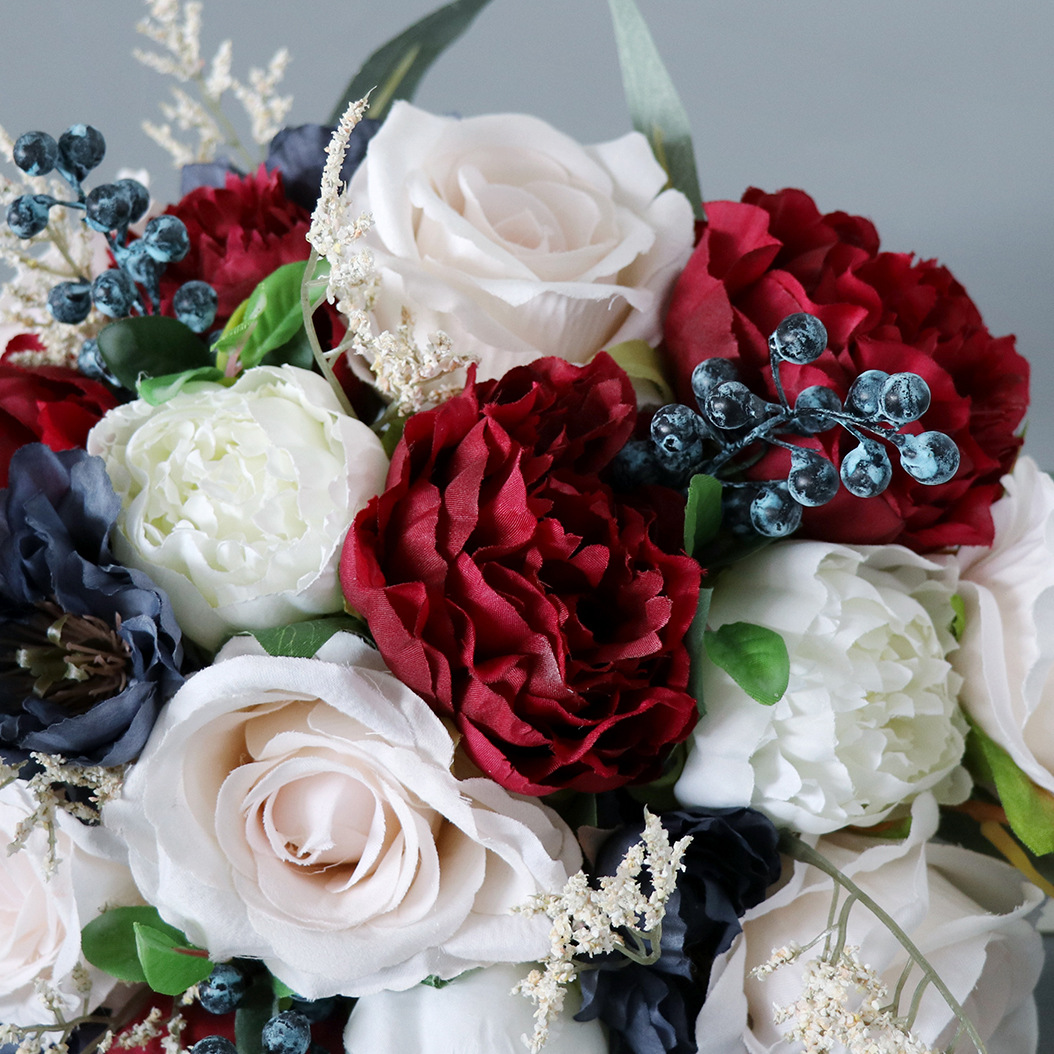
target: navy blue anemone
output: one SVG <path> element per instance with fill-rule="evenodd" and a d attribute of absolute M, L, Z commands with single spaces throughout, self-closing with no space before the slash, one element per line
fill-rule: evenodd
<path fill-rule="evenodd" d="M 136 758 L 144 745 L 162 705 L 183 684 L 181 634 L 166 595 L 143 573 L 116 564 L 107 539 L 121 507 L 101 460 L 81 450 L 53 451 L 40 443 L 21 447 L 11 460 L 8 489 L 0 491 L 0 755 L 8 762 L 23 762 L 32 750 L 60 755 L 77 765 L 119 765 Z"/>

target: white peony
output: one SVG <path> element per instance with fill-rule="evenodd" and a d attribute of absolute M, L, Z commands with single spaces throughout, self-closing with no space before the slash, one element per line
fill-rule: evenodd
<path fill-rule="evenodd" d="M 66 1018 L 96 1008 L 117 985 L 116 979 L 86 964 L 81 958 L 81 929 L 105 907 L 140 902 L 129 869 L 99 851 L 107 832 L 88 828 L 60 811 L 56 829 L 57 868 L 49 879 L 44 868 L 48 834 L 42 830 L 34 831 L 23 849 L 8 855 L 7 846 L 14 841 L 19 824 L 33 813 L 36 803 L 18 781 L 0 789 L 0 1024 L 25 1025 L 50 1022 L 54 1018 L 40 998 L 39 985 L 43 984 L 55 991 Z"/>
<path fill-rule="evenodd" d="M 323 378 L 293 366 L 248 369 L 230 388 L 217 384 L 198 385 L 155 408 L 140 399 L 111 411 L 91 430 L 88 451 L 102 456 L 123 508 L 112 541 L 119 561 L 148 573 L 168 594 L 184 634 L 212 650 L 239 630 L 267 628 L 344 609 L 337 570 L 343 540 L 356 513 L 384 486 L 388 463 L 379 440 L 367 426 L 345 414 Z"/>
<path fill-rule="evenodd" d="M 680 192 L 662 189 L 668 180 L 644 137 L 636 132 L 611 142 L 585 147 L 535 117 L 503 114 L 459 119 L 433 115 L 398 101 L 371 143 L 346 192 L 356 212 L 372 212 L 374 222 L 364 242 L 372 253 L 382 282 L 373 314 L 378 329 L 397 330 L 405 307 L 413 314 L 420 344 L 440 329 L 452 337 L 455 352 L 480 356 L 479 378 L 499 377 L 512 367 L 548 354 L 583 363 L 600 350 L 627 339 L 660 340 L 665 301 L 692 249 L 694 234 L 692 207 Z"/>
<path fill-rule="evenodd" d="M 766 626 L 779 632 L 787 644 L 791 665 L 790 686 L 782 699 L 771 708 L 754 701 L 714 664 L 706 665 L 703 701 L 707 712 L 694 731 L 687 763 L 674 792 L 683 804 L 713 807 L 751 805 L 779 823 L 803 832 L 824 833 L 852 824 L 874 824 L 918 792 L 941 785 L 942 801 L 960 801 L 969 791 L 969 779 L 959 765 L 964 748 L 966 723 L 956 701 L 961 679 L 951 668 L 954 568 L 925 558 L 899 546 L 863 548 L 789 540 L 736 563 L 718 578 L 709 617 L 710 627 L 741 621 Z"/>
<path fill-rule="evenodd" d="M 962 698 L 965 709 L 1037 785 L 1054 793 L 1054 482 L 1028 457 L 1020 457 L 1013 472 L 1004 478 L 1005 495 L 991 507 L 996 533 L 993 547 L 962 547 L 956 558 L 960 571 L 960 591 L 965 607 L 965 627 L 961 648 L 952 661 L 964 679 Z"/>
<path fill-rule="evenodd" d="M 932 795 L 924 794 L 913 805 L 910 837 L 898 842 L 840 833 L 820 840 L 816 848 L 888 912 L 916 944 L 963 1007 L 992 1054 L 1035 1054 L 1037 1039 L 1036 1007 L 1032 993 L 1043 963 L 1042 939 L 1029 918 L 1043 895 L 1008 864 L 958 847 L 927 842 L 937 829 L 938 810 Z M 822 951 L 822 943 L 762 980 L 749 976 L 749 971 L 769 959 L 774 950 L 795 942 L 803 946 L 828 927 L 833 881 L 814 868 L 796 863 L 784 886 L 743 917 L 743 932 L 726 955 L 716 961 L 695 1031 L 705 1054 L 796 1054 L 802 1047 L 782 1039 L 782 1029 L 773 1022 L 772 1003 L 788 1005 L 801 996 L 803 967 Z M 892 993 L 907 957 L 896 940 L 877 918 L 858 903 L 849 916 L 848 944 L 860 947 L 860 958 L 878 972 Z M 951 1011 L 931 986 L 925 991 L 914 1031 L 925 1041 L 943 1050 L 956 1030 Z M 920 974 L 916 970 L 908 980 L 909 997 Z"/>
<path fill-rule="evenodd" d="M 538 801 L 515 798 L 487 778 L 459 780 L 450 772 L 455 746 L 441 719 L 385 668 L 376 651 L 350 634 L 333 637 L 314 659 L 275 658 L 259 653 L 251 638 L 235 638 L 213 665 L 192 677 L 164 709 L 144 752 L 127 779 L 121 799 L 106 806 L 105 820 L 128 844 L 132 871 L 145 899 L 217 960 L 238 956 L 261 958 L 276 976 L 306 998 L 407 988 L 433 973 L 446 978 L 482 964 L 531 960 L 547 952 L 547 921 L 510 912 L 536 892 L 559 889 L 580 864 L 579 850 L 570 829 Z"/>
<path fill-rule="evenodd" d="M 522 994 L 512 994 L 512 988 L 525 977 L 532 965 L 500 965 L 464 974 L 440 990 L 423 984 L 401 992 L 384 991 L 357 1000 L 343 1036 L 346 1054 L 522 1054 L 527 1050 L 522 1037 L 534 1031 L 534 1004 Z M 573 995 L 551 1027 L 544 1049 L 545 1054 L 606 1054 L 609 1048 L 600 1022 L 574 1022 Z"/>

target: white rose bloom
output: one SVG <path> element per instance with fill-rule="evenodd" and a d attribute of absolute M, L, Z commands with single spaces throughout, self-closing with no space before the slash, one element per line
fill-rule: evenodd
<path fill-rule="evenodd" d="M 534 1004 L 522 994 L 512 994 L 512 989 L 535 966 L 507 964 L 465 973 L 440 990 L 423 984 L 402 992 L 383 991 L 357 1000 L 344 1033 L 345 1054 L 522 1054 L 527 1049 L 521 1037 L 534 1033 Z M 552 1025 L 544 1048 L 545 1054 L 607 1054 L 609 1048 L 600 1021 L 574 1022 L 575 1009 L 573 993 Z"/>
<path fill-rule="evenodd" d="M 1029 917 L 1042 900 L 1042 894 L 1008 864 L 955 846 L 927 842 L 937 828 L 938 810 L 931 794 L 915 799 L 910 836 L 900 843 L 840 833 L 820 840 L 816 848 L 888 912 L 927 958 L 977 1028 L 990 1054 L 1034 1054 L 1037 1042 L 1037 1017 L 1033 991 L 1043 963 L 1043 941 Z M 706 1002 L 697 1020 L 696 1033 L 705 1054 L 796 1054 L 802 1046 L 782 1040 L 782 1028 L 773 1023 L 772 1004 L 790 1005 L 801 996 L 804 967 L 822 951 L 822 943 L 760 981 L 748 972 L 768 959 L 774 950 L 796 942 L 802 946 L 827 928 L 833 881 L 814 868 L 796 864 L 786 884 L 743 918 L 743 931 L 727 955 L 718 958 L 711 975 Z M 860 947 L 859 957 L 880 975 L 892 994 L 907 957 L 893 935 L 859 903 L 850 912 L 847 944 Z M 914 1031 L 926 1042 L 943 1051 L 955 1030 L 953 1015 L 932 985 L 924 993 Z M 908 1000 L 920 975 L 916 969 L 908 981 Z"/>
<path fill-rule="evenodd" d="M 184 635 L 213 650 L 239 630 L 262 629 L 343 609 L 338 566 L 342 543 L 354 516 L 384 485 L 388 462 L 378 439 L 367 426 L 343 413 L 326 381 L 311 372 L 284 365 L 249 369 L 229 388 L 216 384 L 198 385 L 155 408 L 140 399 L 110 411 L 89 433 L 88 452 L 101 455 L 123 507 L 113 538 L 114 553 L 122 563 L 145 571 L 168 593 Z"/>
<path fill-rule="evenodd" d="M 632 337 L 658 343 L 666 300 L 691 251 L 694 238 L 692 207 L 681 192 L 663 189 L 668 179 L 639 132 L 596 146 L 583 146 L 535 117 L 503 114 L 459 119 L 432 115 L 403 102 L 395 103 L 346 191 L 356 212 L 371 211 L 374 223 L 364 241 L 373 255 L 382 282 L 373 314 L 378 329 L 397 330 L 404 306 L 414 315 L 419 343 L 439 329 L 452 337 L 455 352 L 480 356 L 479 378 L 498 377 L 512 367 L 549 354 L 584 363 L 600 350 Z"/>
<path fill-rule="evenodd" d="M 129 869 L 99 851 L 106 833 L 86 826 L 60 812 L 56 829 L 57 868 L 50 878 L 45 874 L 46 832 L 35 830 L 22 850 L 9 855 L 5 848 L 15 839 L 18 825 L 34 811 L 35 803 L 23 786 L 16 782 L 0 789 L 0 1024 L 27 1025 L 53 1021 L 53 1016 L 39 998 L 38 983 L 53 988 L 67 1018 L 97 1007 L 117 985 L 116 979 L 86 964 L 81 958 L 81 929 L 105 907 L 140 903 Z"/>
<path fill-rule="evenodd" d="M 946 658 L 956 645 L 950 631 L 956 580 L 954 567 L 929 560 L 899 546 L 858 547 L 789 540 L 738 562 L 718 578 L 708 621 L 711 628 L 740 621 L 768 626 L 783 636 L 790 655 L 790 684 L 783 698 L 772 707 L 754 701 L 714 664 L 706 663 L 703 701 L 707 712 L 693 732 L 688 760 L 674 793 L 683 804 L 716 807 L 750 804 L 780 824 L 805 832 L 821 834 L 852 824 L 873 825 L 920 791 L 940 786 L 942 801 L 960 801 L 968 794 L 970 781 L 959 764 L 964 748 L 966 724 L 956 700 L 961 681 Z"/>
<path fill-rule="evenodd" d="M 132 871 L 145 898 L 217 961 L 237 956 L 260 957 L 276 976 L 306 998 L 407 988 L 433 973 L 446 978 L 478 965 L 536 959 L 548 949 L 548 921 L 509 913 L 536 892 L 559 890 L 581 861 L 571 830 L 538 801 L 515 798 L 489 779 L 457 780 L 451 773 L 455 745 L 440 718 L 385 668 L 377 653 L 355 637 L 340 633 L 312 659 L 276 658 L 257 653 L 250 638 L 234 638 L 213 665 L 193 676 L 165 707 L 142 756 L 127 779 L 121 799 L 106 806 L 105 820 L 128 844 Z"/>
<path fill-rule="evenodd" d="M 965 628 L 960 651 L 952 660 L 964 679 L 962 704 L 985 732 L 1008 752 L 1016 764 L 1041 788 L 1054 793 L 1054 483 L 1029 457 L 1020 457 L 1012 474 L 1004 477 L 1005 495 L 991 507 L 996 532 L 993 547 L 963 547 L 956 556 L 960 571 L 960 591 L 965 605 Z"/>

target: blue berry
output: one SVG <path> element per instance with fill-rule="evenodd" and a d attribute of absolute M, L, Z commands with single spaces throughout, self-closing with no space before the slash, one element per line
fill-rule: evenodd
<path fill-rule="evenodd" d="M 190 244 L 188 232 L 183 222 L 176 217 L 168 215 L 162 215 L 152 219 L 147 223 L 142 239 L 149 254 L 156 260 L 163 263 L 179 262 L 189 251 Z"/>
<path fill-rule="evenodd" d="M 714 387 L 725 381 L 738 380 L 738 371 L 735 363 L 731 360 L 723 358 L 711 358 L 701 362 L 694 368 L 691 378 L 691 387 L 700 410 L 704 411 L 707 398 Z"/>
<path fill-rule="evenodd" d="M 698 465 L 702 457 L 702 438 L 707 432 L 705 422 L 689 407 L 679 404 L 669 404 L 656 411 L 650 425 L 650 433 L 661 464 L 674 473 L 688 473 Z"/>
<path fill-rule="evenodd" d="M 90 338 L 84 341 L 78 354 L 77 363 L 78 370 L 86 376 L 92 379 L 101 381 L 119 389 L 121 384 L 109 369 L 101 355 L 97 340 Z"/>
<path fill-rule="evenodd" d="M 237 1009 L 248 989 L 249 983 L 245 973 L 232 963 L 220 963 L 215 965 L 211 974 L 198 985 L 198 997 L 203 1008 L 208 1012 L 214 1014 L 227 1014 Z"/>
<path fill-rule="evenodd" d="M 916 435 L 899 435 L 894 440 L 899 449 L 901 466 L 917 481 L 930 485 L 942 484 L 952 479 L 959 467 L 960 455 L 957 445 L 950 437 L 940 431 L 929 431 Z"/>
<path fill-rule="evenodd" d="M 269 1019 L 263 1027 L 261 1037 L 264 1054 L 306 1054 L 311 1041 L 310 1024 L 307 1018 L 296 1010 L 286 1010 Z"/>
<path fill-rule="evenodd" d="M 801 522 L 802 514 L 801 505 L 793 499 L 786 484 L 772 483 L 764 486 L 750 504 L 750 516 L 752 524 L 758 533 L 768 537 L 784 537 L 797 529 Z"/>
<path fill-rule="evenodd" d="M 6 214 L 7 224 L 17 237 L 24 239 L 32 238 L 47 227 L 50 207 L 56 202 L 50 195 L 37 194 L 21 196 L 13 200 L 8 207 Z"/>
<path fill-rule="evenodd" d="M 631 489 L 648 483 L 667 483 L 665 473 L 655 446 L 650 439 L 630 439 L 620 450 L 613 461 L 611 467 L 613 485 L 618 489 Z"/>
<path fill-rule="evenodd" d="M 237 1054 L 237 1047 L 233 1042 L 225 1037 L 217 1035 L 211 1035 L 202 1038 L 190 1048 L 190 1054 Z"/>
<path fill-rule="evenodd" d="M 294 996 L 291 1008 L 301 1014 L 311 1023 L 321 1022 L 331 1017 L 337 1008 L 340 1000 L 335 996 L 327 997 L 312 1001 L 304 1000 Z"/>
<path fill-rule="evenodd" d="M 101 133 L 92 126 L 83 124 L 71 125 L 59 138 L 57 163 L 60 171 L 78 185 L 89 172 L 98 166 L 105 155 L 105 140 Z"/>
<path fill-rule="evenodd" d="M 213 287 L 204 281 L 194 280 L 186 282 L 177 290 L 173 298 L 173 310 L 177 319 L 185 324 L 195 333 L 203 333 L 211 326 L 215 318 L 218 306 L 218 296 Z"/>
<path fill-rule="evenodd" d="M 891 422 L 900 425 L 918 420 L 929 408 L 931 397 L 930 390 L 924 379 L 913 373 L 906 372 L 890 375 L 883 386 L 881 397 L 882 415 Z"/>
<path fill-rule="evenodd" d="M 129 222 L 131 209 L 128 199 L 115 184 L 108 183 L 97 186 L 86 196 L 85 203 L 87 224 L 95 230 L 104 233 L 116 230 L 123 231 Z"/>
<path fill-rule="evenodd" d="M 134 281 L 152 290 L 158 282 L 165 265 L 151 256 L 143 239 L 138 239 L 128 246 L 121 263 Z"/>
<path fill-rule="evenodd" d="M 138 295 L 132 280 L 124 270 L 112 268 L 95 277 L 91 287 L 91 295 L 93 303 L 101 312 L 110 317 L 121 318 L 128 316 L 138 300 Z"/>
<path fill-rule="evenodd" d="M 888 456 L 884 448 L 879 442 L 864 438 L 859 445 L 848 452 L 841 462 L 840 471 L 841 478 L 847 490 L 856 497 L 869 498 L 876 496 L 885 490 L 892 478 L 892 467 Z"/>
<path fill-rule="evenodd" d="M 712 389 L 705 402 L 704 415 L 718 428 L 724 430 L 741 428 L 754 422 L 759 416 L 757 404 L 761 401 L 740 381 L 722 381 Z"/>
<path fill-rule="evenodd" d="M 826 413 L 841 413 L 843 408 L 841 401 L 835 391 L 823 385 L 815 385 L 802 389 L 795 402 L 794 430 L 801 434 L 810 435 L 824 431 L 834 426 L 836 422 L 831 420 Z"/>
<path fill-rule="evenodd" d="M 846 408 L 869 419 L 877 417 L 882 411 L 882 397 L 885 384 L 889 376 L 884 370 L 866 370 L 853 381 L 846 398 L 845 404 Z"/>
<path fill-rule="evenodd" d="M 91 287 L 86 281 L 68 281 L 60 283 L 51 289 L 48 296 L 47 305 L 53 317 L 59 322 L 69 324 L 77 324 L 85 320 L 90 312 L 92 304 Z"/>
<path fill-rule="evenodd" d="M 114 185 L 125 198 L 129 207 L 129 223 L 135 223 L 145 215 L 148 209 L 150 200 L 149 192 L 144 184 L 134 178 L 123 178 L 116 181 Z"/>
<path fill-rule="evenodd" d="M 820 356 L 827 347 L 827 331 L 817 316 L 803 312 L 787 315 L 769 338 L 769 348 L 776 357 L 795 364 L 804 364 L 812 362 Z"/>
<path fill-rule="evenodd" d="M 58 156 L 58 144 L 52 136 L 44 132 L 32 131 L 22 134 L 13 145 L 12 156 L 17 167 L 31 176 L 45 176 L 54 169 Z"/>
<path fill-rule="evenodd" d="M 792 498 L 801 505 L 812 507 L 821 506 L 833 499 L 839 488 L 839 473 L 828 459 L 815 451 L 803 448 L 795 448 L 791 454 L 791 469 L 787 482 L 788 490 Z"/>

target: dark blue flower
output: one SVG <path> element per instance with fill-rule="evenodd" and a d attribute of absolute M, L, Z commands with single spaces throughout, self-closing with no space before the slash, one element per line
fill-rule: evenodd
<path fill-rule="evenodd" d="M 748 909 L 764 900 L 766 891 L 779 877 L 778 832 L 767 818 L 749 808 L 707 810 L 699 809 L 668 811 L 660 817 L 672 843 L 688 834 L 692 839 L 675 892 L 666 905 L 658 961 L 646 967 L 615 955 L 604 958 L 597 969 L 580 973 L 584 1005 L 575 1018 L 586 1021 L 598 1017 L 609 1027 L 611 1054 L 692 1054 L 697 1050 L 693 1026 L 704 1001 L 713 958 L 728 950 L 741 928 L 739 919 Z M 613 874 L 626 851 L 640 839 L 644 822 L 617 830 L 603 845 L 596 864 L 598 874 Z"/>
<path fill-rule="evenodd" d="M 143 573 L 115 564 L 107 537 L 121 508 L 101 460 L 80 449 L 56 452 L 38 443 L 21 447 L 12 458 L 8 488 L 0 493 L 0 756 L 9 761 L 24 761 L 32 750 L 61 755 L 75 764 L 120 765 L 136 757 L 145 743 L 161 706 L 183 684 L 180 631 L 165 594 Z"/>
<path fill-rule="evenodd" d="M 282 174 L 283 185 L 287 198 L 311 212 L 315 209 L 320 189 L 322 173 L 327 157 L 326 150 L 335 129 L 331 126 L 308 124 L 283 129 L 272 139 L 265 164 L 269 172 L 277 168 Z M 351 134 L 341 171 L 341 178 L 346 185 L 363 158 L 369 141 L 379 128 L 382 121 L 362 118 Z"/>

